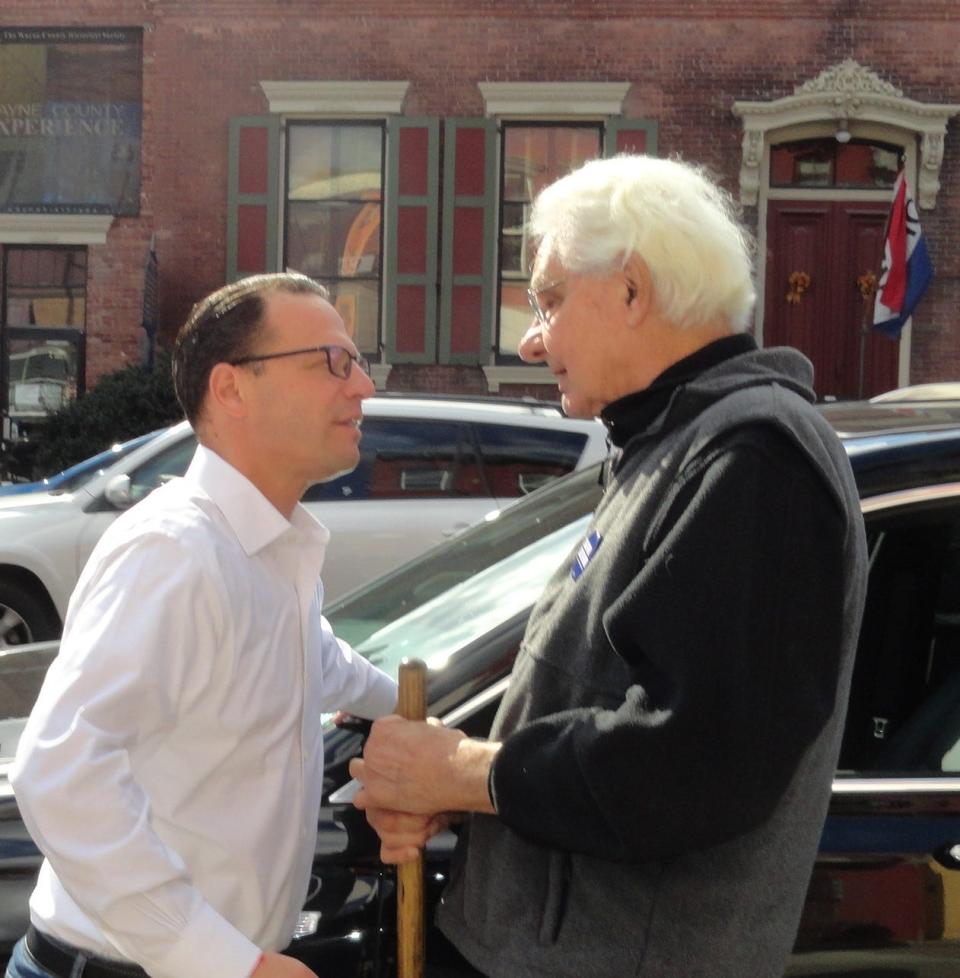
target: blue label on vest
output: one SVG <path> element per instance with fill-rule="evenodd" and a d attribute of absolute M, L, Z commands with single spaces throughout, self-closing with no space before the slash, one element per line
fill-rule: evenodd
<path fill-rule="evenodd" d="M 571 576 L 574 581 L 578 580 L 595 554 L 602 540 L 602 538 L 598 531 L 594 530 L 587 537 L 580 546 L 577 551 L 574 562 L 571 567 Z"/>

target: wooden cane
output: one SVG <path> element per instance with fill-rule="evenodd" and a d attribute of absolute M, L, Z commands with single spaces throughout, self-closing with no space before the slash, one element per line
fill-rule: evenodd
<path fill-rule="evenodd" d="M 422 851 L 415 859 L 397 866 L 397 936 L 398 978 L 422 978 L 424 965 L 424 889 L 423 858 Z M 399 668 L 398 713 L 406 719 L 422 721 L 426 719 L 426 664 L 421 660 L 403 658 Z"/>

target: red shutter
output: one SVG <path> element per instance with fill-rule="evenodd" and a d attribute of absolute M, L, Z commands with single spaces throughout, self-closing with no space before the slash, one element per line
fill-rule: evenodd
<path fill-rule="evenodd" d="M 496 284 L 494 261 L 498 225 L 497 194 L 496 128 L 493 119 L 448 119 L 445 124 L 445 147 L 440 334 L 440 362 L 482 364 L 491 362 L 493 307 Z"/>
<path fill-rule="evenodd" d="M 262 116 L 233 118 L 230 122 L 228 173 L 227 254 L 226 281 L 232 281 L 245 276 L 279 269 L 278 229 L 279 177 L 279 116 Z"/>

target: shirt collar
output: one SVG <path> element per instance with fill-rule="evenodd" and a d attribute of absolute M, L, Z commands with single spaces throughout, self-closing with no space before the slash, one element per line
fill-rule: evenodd
<path fill-rule="evenodd" d="M 305 535 L 308 541 L 319 547 L 325 547 L 329 540 L 329 531 L 300 504 L 295 507 L 290 520 L 286 519 L 250 480 L 215 452 L 200 444 L 184 478 L 198 486 L 206 494 L 222 513 L 247 555 L 253 555 L 278 539 L 289 531 L 295 531 Z"/>

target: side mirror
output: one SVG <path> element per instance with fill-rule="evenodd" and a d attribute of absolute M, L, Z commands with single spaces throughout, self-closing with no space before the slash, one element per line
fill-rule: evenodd
<path fill-rule="evenodd" d="M 105 488 L 104 495 L 107 501 L 117 509 L 125 509 L 130 507 L 133 502 L 131 494 L 131 481 L 128 474 L 119 474 L 110 480 Z"/>

